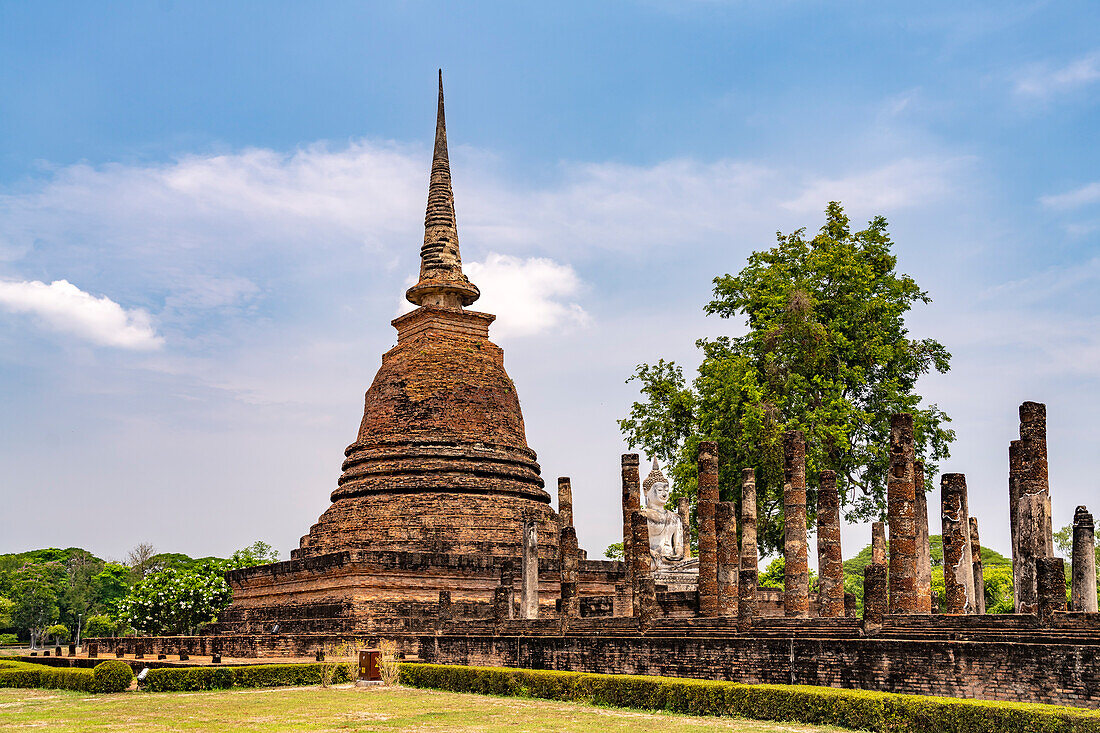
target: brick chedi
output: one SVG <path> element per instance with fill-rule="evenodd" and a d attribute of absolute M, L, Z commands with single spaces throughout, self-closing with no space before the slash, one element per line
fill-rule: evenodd
<path fill-rule="evenodd" d="M 240 636 L 271 633 L 276 626 L 302 647 L 323 643 L 307 635 L 411 634 L 437 623 L 439 591 L 448 590 L 454 619 L 553 615 L 561 592 L 560 530 L 572 524 L 569 479 L 558 482 L 561 516 L 553 511 L 534 453 L 527 444 L 518 395 L 504 367 L 502 350 L 488 339 L 494 315 L 468 310 L 481 294 L 462 269 L 449 162 L 441 77 L 436 128 L 418 281 L 405 295 L 417 308 L 393 320 L 398 344 L 388 351 L 365 396 L 363 416 L 356 439 L 346 450 L 340 477 L 329 506 L 285 562 L 234 571 L 226 576 L 235 594 L 232 606 L 222 615 L 214 633 Z M 623 563 L 582 560 L 584 552 L 568 547 L 566 613 L 576 612 L 580 595 L 611 595 L 624 579 Z"/>
<path fill-rule="evenodd" d="M 462 272 L 449 165 L 441 81 L 437 124 L 419 281 L 405 296 L 419 308 L 394 320 L 399 343 L 382 357 L 382 365 L 368 391 L 358 437 L 347 449 L 342 473 L 330 507 L 302 540 L 296 556 L 305 557 L 354 548 L 375 550 L 456 552 L 503 556 L 515 555 L 524 512 L 541 523 L 540 548 L 544 557 L 557 558 L 558 531 L 533 451 L 527 445 L 517 391 L 504 369 L 502 350 L 488 340 L 488 329 L 495 316 L 463 309 L 479 298 L 479 291 Z"/>

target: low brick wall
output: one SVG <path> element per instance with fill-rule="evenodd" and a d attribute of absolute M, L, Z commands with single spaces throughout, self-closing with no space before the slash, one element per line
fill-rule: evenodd
<path fill-rule="evenodd" d="M 317 651 L 330 646 L 356 641 L 361 642 L 366 647 L 376 646 L 382 637 L 375 636 L 353 636 L 318 634 L 266 634 L 244 635 L 225 634 L 221 635 L 195 636 L 128 637 L 85 639 L 85 650 L 91 642 L 97 643 L 99 660 L 111 658 L 119 651 L 128 657 L 139 653 L 154 660 L 159 653 L 175 656 L 182 652 L 191 656 L 211 656 L 216 653 L 228 658 L 269 658 L 273 659 L 303 657 L 313 657 Z M 397 642 L 400 653 L 415 655 L 418 648 L 418 637 L 410 635 L 388 635 L 384 638 Z"/>
<path fill-rule="evenodd" d="M 1100 643 L 1028 642 L 1029 632 L 1006 630 L 1000 641 L 886 638 L 814 638 L 768 635 L 675 635 L 667 628 L 659 635 L 581 633 L 565 635 L 443 635 L 421 637 L 419 656 L 425 662 L 482 666 L 500 666 L 600 673 L 645 674 L 754 683 L 799 684 L 1008 701 L 1034 702 L 1100 708 Z M 950 628 L 949 618 L 940 622 Z"/>

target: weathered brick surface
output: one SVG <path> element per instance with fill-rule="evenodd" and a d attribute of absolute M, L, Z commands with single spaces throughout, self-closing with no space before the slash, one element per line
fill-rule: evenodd
<path fill-rule="evenodd" d="M 1055 644 L 1034 641 L 1034 628 L 1014 629 L 1015 619 L 1009 616 L 1004 624 L 988 623 L 973 635 L 947 618 L 912 616 L 887 616 L 880 636 L 861 639 L 845 619 L 827 619 L 832 628 L 813 625 L 813 620 L 798 620 L 809 628 L 805 632 L 779 627 L 770 630 L 764 620 L 751 634 L 739 634 L 729 626 L 706 627 L 704 623 L 723 619 L 663 620 L 642 636 L 634 629 L 595 626 L 566 636 L 513 634 L 490 636 L 476 634 L 422 637 L 419 657 L 430 662 L 626 674 L 642 674 L 726 680 L 748 683 L 805 684 L 919 694 L 1100 707 L 1100 628 L 1091 620 L 1091 630 L 1073 637 L 1073 643 Z M 929 618 L 933 625 L 916 634 L 905 636 L 904 629 L 921 618 Z"/>
<path fill-rule="evenodd" d="M 739 553 L 736 516 L 736 505 L 732 502 L 719 502 L 715 508 L 715 521 L 717 540 L 717 599 L 718 615 L 736 617 L 738 613 Z"/>
<path fill-rule="evenodd" d="M 623 519 L 623 547 L 628 579 L 632 570 L 632 528 L 631 519 L 633 512 L 640 509 L 640 491 L 639 458 L 638 454 L 622 454 L 621 459 L 621 492 Z"/>
<path fill-rule="evenodd" d="M 1070 610 L 1082 612 L 1096 612 L 1098 608 L 1096 568 L 1095 563 L 1095 531 L 1093 518 L 1085 506 L 1078 506 L 1075 512 L 1072 535 L 1071 602 Z"/>
<path fill-rule="evenodd" d="M 875 627 L 881 625 L 888 609 L 888 584 L 888 567 L 883 564 L 872 563 L 864 568 L 864 611 L 863 618 L 868 627 Z"/>
<path fill-rule="evenodd" d="M 916 503 L 914 481 L 914 460 L 915 452 L 912 414 L 898 413 L 891 416 L 890 449 L 890 471 L 888 479 L 887 492 L 889 536 L 889 605 L 891 613 L 916 613 L 918 608 L 916 587 L 917 561 Z"/>
<path fill-rule="evenodd" d="M 969 525 L 973 573 L 975 614 L 982 614 L 986 613 L 985 598 L 984 573 L 978 529 L 978 523 L 976 517 L 969 517 Z"/>
<path fill-rule="evenodd" d="M 975 613 L 973 566 L 969 529 L 968 508 L 965 475 L 958 473 L 948 473 L 941 476 L 941 511 L 944 560 L 945 612 L 954 614 Z"/>
<path fill-rule="evenodd" d="M 561 597 L 560 614 L 567 617 L 580 617 L 579 576 L 579 554 L 575 529 L 571 526 L 564 526 L 561 532 L 560 546 L 561 560 Z"/>
<path fill-rule="evenodd" d="M 569 477 L 558 477 L 558 513 L 560 522 L 562 527 L 573 527 L 573 510 L 571 486 L 571 481 Z"/>
<path fill-rule="evenodd" d="M 635 510 L 631 516 L 632 538 L 632 562 L 631 577 L 633 585 L 633 614 L 642 628 L 648 628 L 656 618 L 659 612 L 654 581 L 651 568 L 652 556 L 649 549 L 649 535 L 648 520 L 640 510 Z"/>
<path fill-rule="evenodd" d="M 823 617 L 844 617 L 844 580 L 843 575 L 839 505 L 839 500 L 835 471 L 823 470 L 820 477 L 820 486 L 818 494 L 818 523 L 817 532 L 819 587 L 819 614 Z"/>
<path fill-rule="evenodd" d="M 715 518 L 716 507 L 719 500 L 717 444 L 712 441 L 704 441 L 699 444 L 698 455 L 698 499 L 696 507 L 699 537 L 698 541 L 699 559 L 698 591 L 699 613 L 705 616 L 714 616 L 718 614 L 717 542 Z"/>
<path fill-rule="evenodd" d="M 1064 560 L 1058 557 L 1038 558 L 1036 562 L 1036 568 L 1038 588 L 1038 614 L 1044 622 L 1049 622 L 1052 618 L 1055 611 L 1066 611 L 1066 600 Z"/>
<path fill-rule="evenodd" d="M 1020 427 L 1020 441 L 1014 441 L 1010 447 L 1010 508 L 1012 520 L 1014 590 L 1017 612 L 1038 613 L 1038 586 L 1036 560 L 1053 556 L 1053 544 L 1046 436 L 1046 407 L 1042 403 L 1024 402 L 1019 407 Z"/>
<path fill-rule="evenodd" d="M 784 434 L 784 488 L 783 492 L 784 510 L 784 555 L 785 561 L 784 598 L 785 614 L 790 617 L 808 617 L 809 611 L 808 533 L 807 528 L 805 442 L 801 431 L 790 431 Z"/>
<path fill-rule="evenodd" d="M 872 522 L 872 537 L 871 541 L 872 551 L 872 564 L 888 565 L 885 522 Z"/>
<path fill-rule="evenodd" d="M 914 488 L 916 532 L 916 574 L 915 578 L 916 600 L 916 612 L 923 614 L 932 613 L 933 608 L 932 597 L 932 570 L 929 523 L 924 467 L 923 462 L 917 461 L 914 464 Z"/>
<path fill-rule="evenodd" d="M 741 551 L 739 577 L 738 626 L 743 632 L 751 628 L 752 620 L 756 613 L 758 569 L 757 526 L 757 502 L 755 478 L 755 469 L 747 468 L 742 470 L 741 533 Z"/>

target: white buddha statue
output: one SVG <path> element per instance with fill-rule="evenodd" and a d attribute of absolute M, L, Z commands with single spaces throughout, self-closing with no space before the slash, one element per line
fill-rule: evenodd
<path fill-rule="evenodd" d="M 684 528 L 678 513 L 665 509 L 669 496 L 669 482 L 660 470 L 655 458 L 652 470 L 643 483 L 647 506 L 640 511 L 647 517 L 648 525 L 650 550 L 652 558 L 651 568 L 655 570 L 669 569 L 684 559 Z"/>

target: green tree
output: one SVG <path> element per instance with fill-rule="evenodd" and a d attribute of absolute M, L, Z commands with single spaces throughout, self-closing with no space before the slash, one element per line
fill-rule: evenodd
<path fill-rule="evenodd" d="M 821 469 L 835 469 L 842 498 L 850 519 L 880 518 L 884 515 L 890 414 L 901 412 L 913 413 L 918 459 L 925 461 L 925 475 L 931 479 L 955 435 L 944 426 L 950 420 L 935 404 L 924 406 L 915 389 L 918 378 L 932 370 L 947 372 L 950 354 L 934 339 L 911 339 L 904 318 L 914 304 L 931 302 L 910 276 L 898 274 L 885 218 L 875 217 L 864 230 L 853 232 L 839 203 L 831 202 L 826 209 L 826 223 L 815 237 L 807 240 L 804 229 L 782 236 L 771 250 L 753 253 L 740 274 L 717 276 L 707 313 L 725 318 L 743 317 L 748 325 L 745 335 L 699 339 L 703 360 L 691 385 L 686 384 L 681 367 L 668 361 L 639 365 L 629 381 L 639 381 L 642 398 L 619 424 L 630 445 L 670 463 L 675 497 L 696 495 L 696 452 L 700 440 L 716 440 L 720 447 L 722 499 L 739 501 L 741 468 L 752 467 L 757 471 L 759 545 L 766 555 L 780 550 L 782 542 L 782 435 L 786 430 L 802 429 L 807 442 L 807 473 L 811 490 Z M 809 491 L 808 519 L 816 516 L 816 495 Z"/>
<path fill-rule="evenodd" d="M 8 628 L 12 626 L 12 614 L 15 606 L 14 602 L 4 597 L 0 597 L 0 628 Z"/>
<path fill-rule="evenodd" d="M 45 630 L 45 637 L 54 639 L 55 643 L 59 645 L 63 642 L 66 642 L 70 639 L 71 633 L 67 626 L 59 623 L 50 626 Z"/>
<path fill-rule="evenodd" d="M 758 587 L 785 588 L 785 558 L 781 555 L 772 559 L 762 573 L 758 573 Z M 809 586 L 811 591 L 816 592 L 818 575 L 813 569 L 809 569 Z"/>
<path fill-rule="evenodd" d="M 119 617 L 140 633 L 152 635 L 192 633 L 202 624 L 214 621 L 231 600 L 231 591 L 224 578 L 220 567 L 209 567 L 204 570 L 164 570 L 151 573 L 133 587 L 129 595 L 119 603 Z"/>
<path fill-rule="evenodd" d="M 91 582 L 93 595 L 95 600 L 94 611 L 114 614 L 117 610 L 118 604 L 129 592 L 131 585 L 131 569 L 121 563 L 113 562 L 108 562 L 103 567 L 101 571 L 92 577 Z"/>
<path fill-rule="evenodd" d="M 624 560 L 624 545 L 622 541 L 613 543 L 606 548 L 605 553 L 605 558 L 612 560 Z"/>
<path fill-rule="evenodd" d="M 251 546 L 235 551 L 226 564 L 229 570 L 250 567 L 277 562 L 279 558 L 279 552 L 266 543 L 261 541 L 256 541 Z"/>
<path fill-rule="evenodd" d="M 92 616 L 85 621 L 84 628 L 84 636 L 90 638 L 113 636 L 117 629 L 115 622 L 108 616 L 104 614 L 98 614 Z"/>
<path fill-rule="evenodd" d="M 48 562 L 35 565 L 27 564 L 16 574 L 13 586 L 14 607 L 12 617 L 15 626 L 27 630 L 30 634 L 33 649 L 48 627 L 57 620 L 59 613 L 57 593 L 57 579 L 65 575 L 59 562 Z"/>
<path fill-rule="evenodd" d="M 98 599 L 96 595 L 94 579 L 104 568 L 104 562 L 90 553 L 79 548 L 71 548 L 68 552 L 68 557 L 63 561 L 65 576 L 57 591 L 59 603 L 59 619 L 72 628 L 77 628 L 81 618 L 89 615 L 98 604 Z"/>

